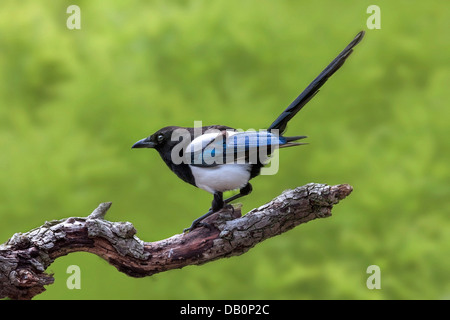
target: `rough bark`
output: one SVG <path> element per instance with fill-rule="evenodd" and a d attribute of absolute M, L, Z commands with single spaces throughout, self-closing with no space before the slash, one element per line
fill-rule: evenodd
<path fill-rule="evenodd" d="M 317 218 L 330 217 L 332 207 L 351 193 L 352 187 L 346 184 L 333 186 L 312 183 L 301 187 L 286 191 L 268 203 L 241 216 L 240 208 L 226 208 L 209 217 L 205 221 L 211 227 L 200 227 L 188 233 L 175 235 L 169 238 L 154 242 L 145 242 L 136 237 L 136 230 L 130 222 L 111 222 L 103 219 L 112 203 L 103 203 L 87 217 L 74 217 L 51 221 L 26 233 L 16 233 L 4 244 L 0 246 L 0 298 L 8 297 L 14 299 L 30 299 L 45 290 L 44 286 L 52 284 L 54 280 L 52 276 L 44 272 L 55 259 L 73 252 L 82 251 L 93 253 L 101 257 L 120 271 L 132 277 L 142 277 L 169 270 L 191 265 L 198 265 L 222 258 L 243 254 L 258 243 L 287 231 L 298 225 Z"/>

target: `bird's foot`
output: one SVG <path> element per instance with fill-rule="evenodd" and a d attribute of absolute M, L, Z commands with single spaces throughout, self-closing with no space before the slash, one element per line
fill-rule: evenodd
<path fill-rule="evenodd" d="M 211 207 L 208 212 L 195 220 L 194 220 L 189 228 L 185 228 L 183 231 L 183 233 L 189 232 L 193 230 L 198 227 L 204 226 L 209 228 L 210 230 L 212 226 L 207 223 L 201 221 L 206 218 L 215 212 Z"/>
<path fill-rule="evenodd" d="M 233 205 L 231 204 L 225 204 L 224 208 L 227 209 L 231 209 L 232 211 L 232 215 L 234 215 L 235 211 L 235 209 Z"/>
<path fill-rule="evenodd" d="M 186 233 L 190 232 L 195 229 L 201 227 L 205 227 L 209 229 L 212 229 L 212 226 L 209 224 L 205 222 L 199 222 L 195 223 L 193 222 L 191 226 L 189 228 L 185 228 L 183 231 L 183 233 Z"/>
<path fill-rule="evenodd" d="M 193 221 L 190 227 L 183 230 L 183 234 L 191 231 L 199 227 L 205 227 L 211 230 L 214 227 L 210 224 L 205 222 L 203 222 L 203 220 L 219 210 L 215 210 L 215 212 L 211 207 L 208 212 L 202 216 Z M 224 208 L 232 211 L 231 216 L 231 218 L 226 220 L 232 220 L 235 212 L 235 209 L 233 205 L 229 204 L 225 204 Z"/>

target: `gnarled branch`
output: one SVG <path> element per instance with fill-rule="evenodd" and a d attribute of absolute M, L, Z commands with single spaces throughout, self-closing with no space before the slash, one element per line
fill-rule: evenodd
<path fill-rule="evenodd" d="M 73 252 L 82 251 L 93 253 L 103 258 L 120 271 L 132 277 L 142 277 L 169 270 L 191 265 L 198 265 L 221 258 L 243 254 L 258 243 L 287 231 L 298 225 L 317 218 L 330 217 L 332 207 L 351 193 L 352 187 L 346 184 L 333 186 L 312 183 L 301 187 L 286 191 L 268 203 L 241 216 L 240 208 L 225 208 L 204 220 L 210 227 L 201 227 L 185 234 L 178 234 L 166 239 L 154 242 L 145 242 L 136 237 L 136 230 L 130 222 L 111 222 L 103 219 L 112 203 L 103 203 L 86 218 L 74 217 L 47 222 L 43 225 L 26 233 L 16 233 L 4 244 L 0 246 L 0 298 L 9 297 L 15 299 L 30 299 L 45 290 L 44 286 L 54 283 L 53 277 L 44 272 L 56 258 Z"/>

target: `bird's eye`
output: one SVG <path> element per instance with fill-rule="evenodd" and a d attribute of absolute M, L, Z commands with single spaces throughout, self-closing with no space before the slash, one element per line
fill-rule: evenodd
<path fill-rule="evenodd" d="M 164 135 L 163 134 L 159 134 L 157 137 L 157 141 L 160 142 L 162 142 L 164 139 Z"/>

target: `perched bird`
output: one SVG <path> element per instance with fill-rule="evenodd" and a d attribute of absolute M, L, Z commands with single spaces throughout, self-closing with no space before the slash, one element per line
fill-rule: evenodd
<path fill-rule="evenodd" d="M 265 131 L 254 131 L 240 132 L 230 127 L 221 125 L 187 128 L 172 126 L 162 128 L 146 138 L 137 141 L 131 148 L 151 148 L 156 149 L 167 166 L 180 178 L 184 181 L 213 194 L 212 205 L 208 212 L 192 222 L 191 226 L 183 231 L 190 231 L 199 226 L 204 225 L 201 221 L 213 213 L 218 211 L 232 201 L 249 194 L 252 190 L 249 180 L 259 175 L 262 167 L 266 164 L 272 152 L 277 148 L 289 147 L 303 144 L 296 141 L 307 137 L 305 136 L 283 137 L 287 124 L 307 102 L 311 100 L 330 76 L 340 68 L 352 52 L 354 47 L 361 41 L 364 35 L 364 31 L 360 31 L 348 45 L 308 86 L 279 116 Z M 240 189 L 239 193 L 227 199 L 223 200 L 223 192 Z"/>

